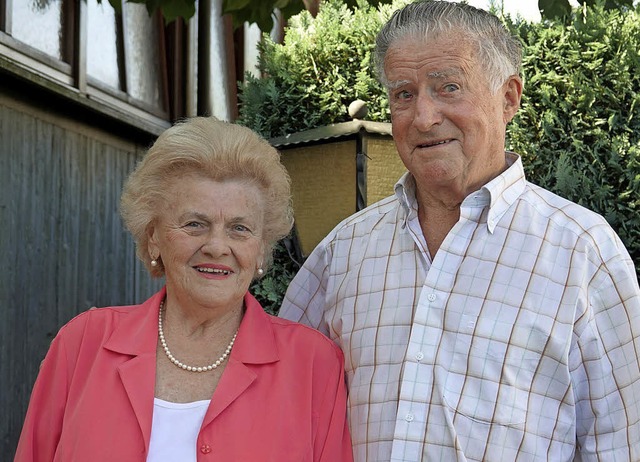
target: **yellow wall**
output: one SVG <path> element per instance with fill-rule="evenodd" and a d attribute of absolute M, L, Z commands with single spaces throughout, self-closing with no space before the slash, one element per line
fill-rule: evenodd
<path fill-rule="evenodd" d="M 342 220 L 356 211 L 356 142 L 352 140 L 341 142 L 287 149 L 281 149 L 282 160 L 292 179 L 292 194 L 296 228 L 304 256 L 308 255 L 319 242 Z"/>
<path fill-rule="evenodd" d="M 370 205 L 388 196 L 393 194 L 393 189 L 396 182 L 404 173 L 406 169 L 399 157 L 394 143 L 391 137 L 367 137 L 363 140 L 364 150 L 368 156 L 366 165 L 367 193 L 367 205 Z"/>

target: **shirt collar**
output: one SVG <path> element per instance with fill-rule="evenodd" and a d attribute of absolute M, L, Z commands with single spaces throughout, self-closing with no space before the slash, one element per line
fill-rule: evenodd
<path fill-rule="evenodd" d="M 415 193 L 415 180 L 410 172 L 406 172 L 397 182 L 394 187 L 395 194 L 399 202 L 402 206 L 399 212 L 400 216 L 398 217 L 402 222 L 402 228 L 406 227 L 409 221 L 417 212 L 417 203 Z"/>
<path fill-rule="evenodd" d="M 507 169 L 478 190 L 468 195 L 461 204 L 461 215 L 468 215 L 467 212 L 488 206 L 488 214 L 472 214 L 476 216 L 486 216 L 486 222 L 489 232 L 493 233 L 494 229 L 501 218 L 522 193 L 525 188 L 526 180 L 521 158 L 518 154 L 507 151 L 505 154 Z M 396 197 L 402 206 L 402 211 L 403 228 L 407 225 L 408 221 L 412 219 L 418 208 L 415 191 L 415 180 L 410 172 L 406 172 L 396 184 L 394 189 Z"/>
<path fill-rule="evenodd" d="M 158 334 L 158 315 L 160 302 L 164 299 L 166 292 L 166 287 L 163 288 L 147 300 L 142 304 L 129 307 L 114 307 L 120 309 L 122 313 L 121 317 L 117 325 L 113 330 L 109 338 L 104 344 L 104 348 L 116 352 L 129 355 L 136 356 L 147 354 L 155 356 Z"/>
<path fill-rule="evenodd" d="M 130 310 L 122 311 L 126 316 L 120 323 L 103 347 L 113 351 L 134 356 L 146 353 L 155 355 L 158 331 L 158 318 L 159 306 L 166 294 L 165 286 L 160 291 L 142 304 L 134 307 Z M 269 316 L 254 297 L 248 291 L 244 297 L 244 303 L 246 308 L 233 349 L 233 354 L 235 358 L 244 363 L 262 364 L 274 362 L 279 360 L 279 356 L 274 333 Z"/>

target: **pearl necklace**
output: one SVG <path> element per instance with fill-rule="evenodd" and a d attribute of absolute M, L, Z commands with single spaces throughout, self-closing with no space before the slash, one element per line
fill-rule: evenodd
<path fill-rule="evenodd" d="M 179 361 L 173 356 L 168 347 L 164 336 L 162 324 L 162 315 L 164 308 L 164 300 L 160 303 L 158 326 L 159 338 L 164 351 L 169 360 L 178 367 L 184 370 L 194 372 L 206 372 L 215 369 L 227 358 L 230 353 L 236 338 L 238 332 L 235 333 L 224 353 L 220 358 L 213 363 L 207 366 L 189 366 Z"/>

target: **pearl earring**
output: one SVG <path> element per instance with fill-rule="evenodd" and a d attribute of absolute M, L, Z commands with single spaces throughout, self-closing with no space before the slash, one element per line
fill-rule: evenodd
<path fill-rule="evenodd" d="M 257 270 L 257 274 L 260 276 L 262 276 L 264 274 L 264 270 L 262 268 L 258 268 Z"/>
<path fill-rule="evenodd" d="M 150 263 L 152 267 L 157 267 L 158 263 L 158 262 L 155 258 L 153 259 L 152 259 Z"/>

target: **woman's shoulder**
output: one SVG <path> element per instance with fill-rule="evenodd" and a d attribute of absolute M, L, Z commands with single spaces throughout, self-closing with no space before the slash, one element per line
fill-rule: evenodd
<path fill-rule="evenodd" d="M 248 292 L 245 298 L 246 311 L 245 315 L 246 329 L 242 331 L 248 335 L 266 340 L 265 346 L 270 344 L 270 334 L 266 337 L 261 337 L 267 332 L 271 332 L 280 353 L 300 356 L 308 353 L 315 354 L 324 354 L 342 359 L 342 351 L 333 341 L 319 331 L 299 323 L 275 316 L 265 312 L 256 298 Z"/>
<path fill-rule="evenodd" d="M 61 341 L 70 346 L 75 343 L 80 343 L 84 344 L 104 341 L 119 324 L 131 314 L 140 309 L 141 305 L 121 305 L 123 306 L 97 307 L 91 308 L 78 314 L 61 327 L 56 337 Z"/>
<path fill-rule="evenodd" d="M 122 305 L 120 306 L 98 307 L 92 307 L 85 311 L 81 312 L 75 316 L 64 325 L 60 330 L 74 330 L 85 327 L 90 324 L 96 326 L 103 325 L 107 325 L 114 321 L 126 316 L 134 310 L 140 307 L 140 305 Z"/>
<path fill-rule="evenodd" d="M 342 351 L 336 343 L 319 331 L 303 324 L 269 315 L 269 319 L 273 328 L 276 340 L 284 344 L 289 351 L 296 353 L 295 349 L 300 348 L 308 352 L 318 354 L 323 354 L 335 357 L 342 361 L 343 357 Z"/>

